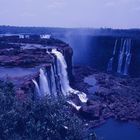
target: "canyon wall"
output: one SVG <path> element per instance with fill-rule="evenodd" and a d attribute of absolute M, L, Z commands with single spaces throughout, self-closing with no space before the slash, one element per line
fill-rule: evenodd
<path fill-rule="evenodd" d="M 68 78 L 71 83 L 73 81 L 72 66 L 72 58 L 73 52 L 71 47 L 67 44 L 59 40 L 52 38 L 47 38 L 45 37 L 41 38 L 41 36 L 37 35 L 10 35 L 8 36 L 1 36 L 0 39 L 0 68 L 1 70 L 0 75 L 1 73 L 0 79 L 5 79 L 13 82 L 16 88 L 16 92 L 26 91 L 30 89 L 34 89 L 34 84 L 33 79 L 37 81 L 38 83 L 39 79 L 40 69 L 42 69 L 47 75 L 47 76 L 50 88 L 52 85 L 52 73 L 54 74 L 56 83 L 60 80 L 59 73 L 57 73 L 58 68 L 57 67 L 56 57 L 52 52 L 52 50 L 55 50 L 63 55 L 66 62 L 66 69 L 68 74 Z M 59 88 L 59 85 L 56 86 Z"/>
<path fill-rule="evenodd" d="M 75 65 L 90 66 L 98 70 L 107 72 L 109 62 L 113 55 L 114 48 L 116 40 L 118 42 L 116 48 L 116 52 L 114 60 L 113 69 L 112 73 L 117 74 L 118 74 L 117 69 L 119 61 L 119 57 L 122 45 L 124 45 L 124 40 L 131 40 L 131 50 L 130 48 L 131 56 L 131 60 L 129 65 L 128 70 L 129 75 L 136 77 L 136 76 L 140 76 L 140 40 L 138 37 L 126 36 L 100 36 L 88 35 L 70 34 L 66 34 L 62 36 L 57 35 L 55 37 L 60 39 L 70 44 L 74 51 L 73 61 Z M 124 65 L 127 53 L 124 49 L 124 54 L 122 67 L 126 67 Z M 124 47 L 125 50 L 128 47 Z"/>

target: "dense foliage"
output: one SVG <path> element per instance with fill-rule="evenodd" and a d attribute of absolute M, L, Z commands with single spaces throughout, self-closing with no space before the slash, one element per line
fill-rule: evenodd
<path fill-rule="evenodd" d="M 13 88 L 12 84 L 8 83 L 0 82 L 0 139 L 5 140 L 33 140 L 31 139 L 38 140 L 78 140 L 83 139 L 83 134 L 82 122 L 76 115 L 71 112 L 69 107 L 66 102 L 62 99 L 57 100 L 53 98 L 53 100 L 48 97 L 41 99 L 33 100 L 30 96 L 24 100 L 17 97 L 13 89 Z"/>
<path fill-rule="evenodd" d="M 87 33 L 91 35 L 104 35 L 121 36 L 119 35 L 123 36 L 140 37 L 140 29 L 119 29 L 103 28 L 98 28 L 100 29 L 92 28 L 65 28 L 49 27 L 24 27 L 8 26 L 0 26 L 0 34 L 4 34 L 8 33 L 15 34 L 23 33 L 28 34 L 50 34 L 54 35 L 60 33 L 58 34 L 64 35 L 70 32 L 74 34 L 78 34 L 78 33 L 82 34 L 86 34 Z"/>

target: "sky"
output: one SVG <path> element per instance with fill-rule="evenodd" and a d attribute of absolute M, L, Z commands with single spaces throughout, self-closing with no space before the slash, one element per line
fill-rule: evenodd
<path fill-rule="evenodd" d="M 108 28 L 140 28 L 140 0 L 0 0 L 0 25 L 23 26 L 56 27 L 80 27 L 101 28 L 99 27 Z"/>

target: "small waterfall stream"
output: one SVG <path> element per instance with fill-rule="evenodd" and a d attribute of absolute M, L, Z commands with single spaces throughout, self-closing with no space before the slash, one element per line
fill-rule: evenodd
<path fill-rule="evenodd" d="M 117 39 L 114 46 L 113 55 L 110 59 L 108 63 L 107 71 L 109 72 L 113 71 L 113 67 L 115 56 L 118 55 L 117 59 L 118 57 L 117 73 L 123 75 L 128 75 L 130 62 L 131 62 L 131 56 L 132 58 L 131 49 L 132 45 L 131 41 L 132 43 L 131 39 L 121 39 L 121 41 L 120 46 Z M 117 53 L 117 47 L 119 47 L 119 53 Z"/>
<path fill-rule="evenodd" d="M 36 80 L 33 79 L 32 82 L 34 83 L 36 92 L 37 92 L 37 94 L 40 98 L 41 94 L 40 89 L 38 83 L 37 84 Z"/>
<path fill-rule="evenodd" d="M 122 66 L 124 58 L 125 52 L 125 48 L 127 41 L 128 40 L 124 40 L 124 42 L 122 46 L 121 45 L 119 55 L 118 64 L 117 73 L 123 74 L 122 73 Z"/>
<path fill-rule="evenodd" d="M 44 72 L 41 68 L 40 71 L 39 80 L 40 90 L 41 94 L 45 95 L 43 96 L 50 95 L 50 91 L 48 83 L 48 81 Z"/>
<path fill-rule="evenodd" d="M 128 40 L 127 43 L 125 55 L 126 55 L 125 65 L 124 69 L 124 73 L 122 74 L 127 75 L 128 75 L 128 71 L 131 60 L 131 56 L 132 56 L 131 52 L 131 48 L 132 44 L 131 46 L 131 40 Z"/>
<path fill-rule="evenodd" d="M 110 59 L 108 63 L 107 71 L 109 72 L 113 71 L 113 67 L 114 57 L 116 53 L 117 46 L 118 40 L 116 40 L 115 43 L 113 53 L 113 55 Z"/>
<path fill-rule="evenodd" d="M 111 58 L 110 59 L 108 63 L 107 71 L 110 72 L 113 70 L 113 64 L 114 58 L 113 57 Z"/>
<path fill-rule="evenodd" d="M 52 65 L 51 67 L 51 80 L 52 90 L 51 90 L 53 95 L 56 97 L 57 95 L 57 91 L 56 82 L 54 70 Z"/>

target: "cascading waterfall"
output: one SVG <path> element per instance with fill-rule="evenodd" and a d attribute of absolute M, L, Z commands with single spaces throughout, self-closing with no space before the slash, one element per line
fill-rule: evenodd
<path fill-rule="evenodd" d="M 38 96 L 42 96 L 43 97 L 47 95 L 51 95 L 50 94 L 52 90 L 52 95 L 53 93 L 55 97 L 57 94 L 56 88 L 55 81 L 54 73 L 52 67 L 51 68 L 51 88 L 52 86 L 51 91 L 48 83 L 47 74 L 44 73 L 43 69 L 40 69 L 39 80 L 39 85 L 36 81 L 36 80 L 33 79 L 32 82 L 33 82 L 35 86 L 35 90 L 36 90 Z"/>
<path fill-rule="evenodd" d="M 40 89 L 38 83 L 37 84 L 36 80 L 33 79 L 32 82 L 34 83 L 36 91 L 38 96 L 40 97 L 41 95 Z"/>
<path fill-rule="evenodd" d="M 52 90 L 51 90 L 53 95 L 56 97 L 57 95 L 57 89 L 56 85 L 55 74 L 53 68 L 53 66 L 51 66 L 51 86 Z"/>
<path fill-rule="evenodd" d="M 113 52 L 113 56 L 114 54 L 115 56 L 117 47 L 118 41 L 118 39 L 117 41 L 116 39 L 115 44 Z"/>
<path fill-rule="evenodd" d="M 125 49 L 127 41 L 128 40 L 124 40 L 124 42 L 122 46 L 120 47 L 120 51 L 119 55 L 118 64 L 117 73 L 123 74 L 122 73 L 122 66 L 124 58 L 125 53 Z"/>
<path fill-rule="evenodd" d="M 40 90 L 41 94 L 45 95 L 43 96 L 50 95 L 50 91 L 48 83 L 48 81 L 44 72 L 41 68 L 40 70 L 39 81 L 40 85 L 39 83 L 40 86 Z"/>
<path fill-rule="evenodd" d="M 58 73 L 60 80 L 62 93 L 65 95 L 69 95 L 69 92 L 72 91 L 72 88 L 70 87 L 67 73 L 67 65 L 64 57 L 61 52 L 60 52 L 55 49 L 53 49 L 52 52 L 56 57 L 57 59 L 57 67 Z"/>
<path fill-rule="evenodd" d="M 131 43 L 131 39 L 121 39 L 119 55 L 118 56 L 118 60 L 117 73 L 121 74 L 122 75 L 128 75 L 129 66 L 131 61 L 132 54 L 131 53 L 131 47 L 132 47 Z M 117 52 L 118 40 L 116 40 L 113 52 L 113 55 L 110 59 L 108 63 L 107 71 L 109 71 L 107 72 L 113 71 L 113 65 L 115 57 L 117 54 Z"/>
<path fill-rule="evenodd" d="M 132 57 L 131 50 L 131 40 L 128 40 L 127 43 L 125 55 L 126 55 L 126 60 L 124 70 L 124 75 L 128 75 L 128 70 L 131 60 L 131 55 Z"/>
<path fill-rule="evenodd" d="M 117 72 L 123 75 L 128 75 L 128 71 L 131 60 L 131 39 L 126 39 L 125 41 L 124 39 L 123 46 L 121 46 L 120 51 L 119 57 L 118 66 Z M 124 63 L 124 67 L 123 65 Z"/>
<path fill-rule="evenodd" d="M 107 71 L 110 72 L 114 69 L 113 68 L 114 57 L 116 53 L 117 46 L 118 40 L 116 40 L 115 43 L 113 53 L 113 55 L 110 59 L 108 63 Z"/>
<path fill-rule="evenodd" d="M 77 95 L 82 103 L 86 103 L 88 99 L 85 93 L 81 92 L 70 87 L 67 71 L 67 65 L 64 57 L 63 54 L 55 49 L 54 50 L 53 48 L 51 53 L 56 56 L 56 63 L 55 65 L 51 65 L 50 74 L 50 76 L 47 76 L 48 74 L 45 75 L 44 71 L 41 69 L 40 68 L 39 81 L 39 86 L 38 83 L 34 80 L 32 80 L 35 86 L 37 93 L 42 96 L 50 95 L 54 95 L 55 97 L 59 94 L 57 93 L 60 92 L 65 96 L 69 96 L 67 95 L 73 94 Z M 74 106 L 74 105 L 75 104 L 70 101 L 69 103 Z M 50 85 L 49 87 L 48 80 L 50 80 Z M 50 79 L 46 78 L 49 77 L 50 77 Z"/>
<path fill-rule="evenodd" d="M 65 95 L 69 95 L 71 93 L 75 94 L 79 97 L 80 101 L 85 103 L 88 100 L 86 94 L 77 90 L 72 89 L 70 86 L 68 77 L 67 72 L 67 65 L 64 57 L 61 52 L 60 52 L 55 49 L 53 49 L 52 52 L 56 57 L 57 59 L 57 69 L 60 80 L 61 89 L 64 96 Z"/>

